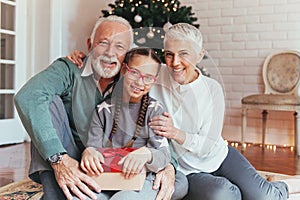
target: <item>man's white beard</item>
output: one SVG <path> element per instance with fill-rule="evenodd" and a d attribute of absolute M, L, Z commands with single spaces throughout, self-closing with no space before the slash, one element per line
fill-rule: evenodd
<path fill-rule="evenodd" d="M 102 78 L 111 78 L 115 76 L 120 71 L 121 65 L 117 58 L 115 57 L 110 58 L 106 56 L 101 55 L 94 59 L 93 57 L 91 60 L 92 67 L 95 73 Z M 112 63 L 114 62 L 116 63 L 116 67 L 112 69 L 104 67 L 101 65 L 101 61 L 104 61 L 108 63 Z"/>

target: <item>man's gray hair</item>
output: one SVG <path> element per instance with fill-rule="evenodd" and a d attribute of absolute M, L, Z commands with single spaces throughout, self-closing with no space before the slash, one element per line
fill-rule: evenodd
<path fill-rule="evenodd" d="M 127 27 L 128 27 L 130 33 L 131 41 L 130 47 L 134 46 L 133 45 L 133 32 L 132 27 L 128 21 L 124 18 L 119 16 L 113 15 L 111 15 L 107 17 L 101 17 L 97 20 L 95 24 L 92 32 L 90 37 L 92 45 L 94 40 L 95 34 L 99 26 L 104 22 L 118 22 L 125 25 Z"/>
<path fill-rule="evenodd" d="M 202 51 L 203 40 L 202 35 L 199 29 L 198 30 L 195 26 L 185 23 L 178 23 L 173 25 L 172 25 L 166 33 L 165 35 L 164 42 L 164 46 L 166 42 L 166 41 L 170 39 L 179 40 L 188 40 L 193 42 L 194 44 L 195 42 L 195 49 L 196 53 L 200 53 L 201 49 Z"/>

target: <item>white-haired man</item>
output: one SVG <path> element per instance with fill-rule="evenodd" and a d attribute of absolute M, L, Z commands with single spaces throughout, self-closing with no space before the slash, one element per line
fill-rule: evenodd
<path fill-rule="evenodd" d="M 32 143 L 31 162 L 29 175 L 33 180 L 43 184 L 44 195 L 42 199 L 72 199 L 74 195 L 81 199 L 85 199 L 87 195 L 94 200 L 96 197 L 93 191 L 99 192 L 100 188 L 92 179 L 81 171 L 78 162 L 80 158 L 86 138 L 91 116 L 95 106 L 105 100 L 111 93 L 116 82 L 119 78 L 119 71 L 127 50 L 129 50 L 133 43 L 132 29 L 128 21 L 120 17 L 114 16 L 110 16 L 106 18 L 99 18 L 87 43 L 89 54 L 85 67 L 79 70 L 77 66 L 65 58 L 60 58 L 53 62 L 50 66 L 27 82 L 15 96 L 15 104 L 23 124 L 32 139 Z"/>

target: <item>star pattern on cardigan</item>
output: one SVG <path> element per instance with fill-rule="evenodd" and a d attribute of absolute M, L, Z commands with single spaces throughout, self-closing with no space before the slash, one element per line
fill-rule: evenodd
<path fill-rule="evenodd" d="M 98 113 L 99 113 L 104 109 L 108 110 L 106 111 L 110 113 L 111 113 L 110 108 L 110 107 L 114 106 L 112 104 L 108 104 L 105 102 L 104 102 L 97 106 L 98 109 Z"/>
<path fill-rule="evenodd" d="M 160 102 L 156 101 L 151 101 L 149 105 L 149 108 L 153 107 L 155 111 L 159 108 L 157 107 L 159 107 L 163 108 L 162 104 Z"/>

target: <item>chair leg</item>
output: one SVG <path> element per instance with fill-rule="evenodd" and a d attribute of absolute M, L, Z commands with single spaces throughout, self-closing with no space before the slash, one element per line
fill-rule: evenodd
<path fill-rule="evenodd" d="M 294 115 L 294 144 L 295 152 L 296 152 L 299 157 L 300 155 L 300 146 L 299 135 L 297 134 L 300 134 L 300 118 L 297 112 L 295 112 Z"/>
<path fill-rule="evenodd" d="M 247 109 L 244 108 L 242 111 L 242 120 L 241 135 L 241 142 L 242 146 L 241 150 L 243 151 L 247 148 L 246 147 L 244 135 L 246 131 L 247 121 Z"/>
<path fill-rule="evenodd" d="M 266 132 L 266 128 L 267 116 L 268 112 L 265 110 L 263 110 L 262 115 L 262 148 L 264 151 L 265 145 L 265 140 Z"/>

